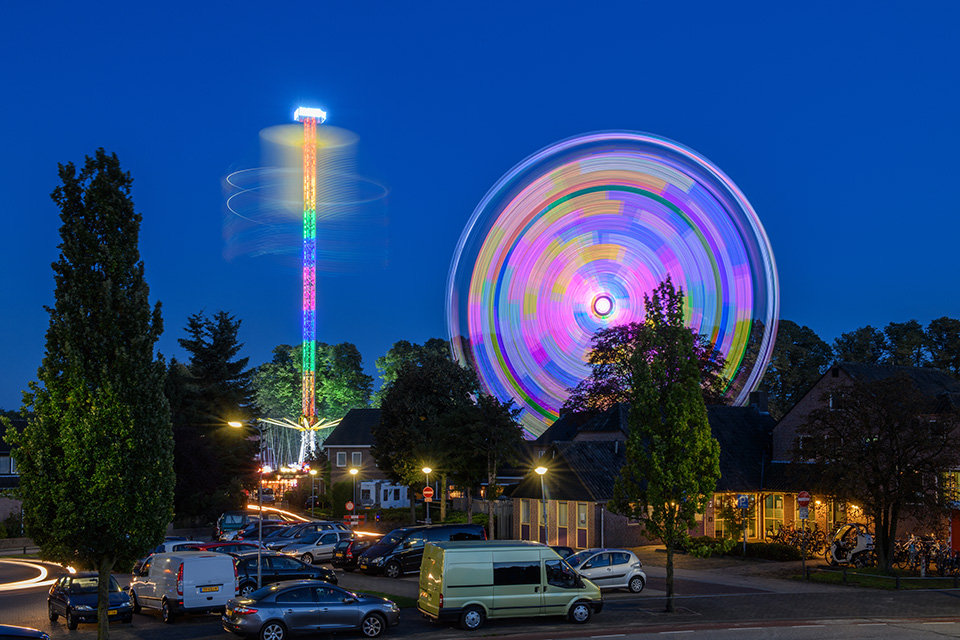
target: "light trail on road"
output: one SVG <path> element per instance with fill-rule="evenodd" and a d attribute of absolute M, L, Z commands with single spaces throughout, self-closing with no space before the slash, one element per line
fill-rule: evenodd
<path fill-rule="evenodd" d="M 24 560 L 0 560 L 0 563 L 12 564 L 23 566 L 25 565 L 37 570 L 39 573 L 37 577 L 10 583 L 0 584 L 0 591 L 11 591 L 50 585 L 56 582 L 56 578 L 46 580 L 49 573 L 46 567 L 41 564 Z"/>

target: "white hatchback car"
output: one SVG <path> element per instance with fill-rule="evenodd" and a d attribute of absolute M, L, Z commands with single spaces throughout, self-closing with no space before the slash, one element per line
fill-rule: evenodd
<path fill-rule="evenodd" d="M 565 558 L 566 562 L 579 573 L 590 580 L 602 589 L 623 588 L 635 593 L 640 593 L 644 588 L 646 581 L 646 576 L 642 569 L 642 564 L 635 554 L 630 551 L 622 549 L 587 549 Z"/>

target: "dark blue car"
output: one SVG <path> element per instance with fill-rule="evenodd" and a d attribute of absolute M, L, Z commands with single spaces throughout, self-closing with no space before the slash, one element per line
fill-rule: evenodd
<path fill-rule="evenodd" d="M 80 622 L 97 622 L 98 592 L 99 578 L 97 572 L 80 572 L 62 576 L 51 586 L 48 597 L 48 614 L 50 621 L 55 622 L 61 616 L 65 617 L 68 629 L 75 630 Z M 129 595 L 121 589 L 115 579 L 111 575 L 108 592 L 109 602 L 108 614 L 109 620 L 120 620 L 127 624 L 132 621 L 133 610 Z"/>

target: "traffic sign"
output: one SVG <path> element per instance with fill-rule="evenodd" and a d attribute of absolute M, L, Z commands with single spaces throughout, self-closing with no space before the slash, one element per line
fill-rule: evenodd
<path fill-rule="evenodd" d="M 798 519 L 805 520 L 809 519 L 809 512 L 808 507 L 798 507 Z"/>
<path fill-rule="evenodd" d="M 749 495 L 739 494 L 737 497 L 737 508 L 742 509 L 749 509 Z"/>
<path fill-rule="evenodd" d="M 348 501 L 345 505 L 345 509 L 349 511 L 353 511 L 355 507 L 355 505 L 352 501 Z"/>
<path fill-rule="evenodd" d="M 423 495 L 425 499 L 431 499 L 434 495 L 434 488 L 428 486 L 423 488 Z"/>
<path fill-rule="evenodd" d="M 798 507 L 803 508 L 807 508 L 811 500 L 811 495 L 806 491 L 801 491 L 797 496 L 797 501 Z"/>

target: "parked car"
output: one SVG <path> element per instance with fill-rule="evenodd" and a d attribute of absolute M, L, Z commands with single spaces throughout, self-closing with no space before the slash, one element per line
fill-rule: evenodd
<path fill-rule="evenodd" d="M 331 530 L 311 532 L 300 538 L 293 540 L 291 544 L 282 548 L 281 553 L 298 558 L 307 564 L 311 564 L 318 561 L 328 561 L 332 559 L 336 544 L 342 540 L 352 539 L 355 535 L 350 531 L 342 531 Z"/>
<path fill-rule="evenodd" d="M 26 627 L 0 624 L 0 640 L 13 639 L 28 638 L 45 640 L 49 640 L 50 636 L 45 632 L 37 629 Z"/>
<path fill-rule="evenodd" d="M 290 526 L 289 524 L 283 521 L 271 520 L 265 520 L 261 523 L 253 522 L 249 523 L 235 532 L 232 539 L 237 541 L 244 540 L 258 540 L 261 534 L 264 539 L 270 534 L 279 529 Z"/>
<path fill-rule="evenodd" d="M 373 535 L 357 533 L 357 537 L 350 539 L 343 539 L 336 544 L 331 561 L 332 567 L 343 569 L 344 571 L 351 572 L 358 568 L 358 563 L 360 555 L 368 548 L 374 544 L 380 539 L 380 535 Z"/>
<path fill-rule="evenodd" d="M 305 563 L 298 559 L 276 552 L 261 552 L 261 586 L 287 580 L 300 580 L 305 579 L 320 580 L 333 584 L 337 584 L 338 580 L 334 571 L 322 567 L 318 567 Z M 237 555 L 238 595 L 245 597 L 257 589 L 257 552 L 246 552 Z"/>
<path fill-rule="evenodd" d="M 98 614 L 98 593 L 99 577 L 96 572 L 81 572 L 76 574 L 62 576 L 51 586 L 48 596 L 48 617 L 51 622 L 56 622 L 61 615 L 65 617 L 67 628 L 74 631 L 81 622 L 97 622 Z M 123 591 L 115 579 L 111 575 L 108 590 L 109 605 L 108 620 L 122 620 L 125 624 L 132 621 L 133 609 L 130 596 Z"/>
<path fill-rule="evenodd" d="M 220 541 L 231 539 L 237 530 L 252 521 L 260 520 L 260 511 L 253 511 L 247 510 L 241 511 L 228 511 L 223 513 L 218 520 L 213 533 L 213 539 Z"/>
<path fill-rule="evenodd" d="M 630 551 L 622 549 L 607 549 L 587 549 L 568 557 L 564 560 L 580 574 L 589 579 L 602 589 L 623 588 L 635 593 L 640 593 L 645 586 L 646 576 L 642 569 L 642 564 L 635 554 Z"/>
<path fill-rule="evenodd" d="M 372 574 L 382 573 L 388 577 L 396 578 L 406 573 L 419 572 L 425 542 L 436 542 L 486 540 L 486 531 L 480 524 L 451 524 L 449 525 L 426 525 L 400 528 L 393 530 L 363 552 L 359 560 L 359 566 L 362 571 Z"/>
<path fill-rule="evenodd" d="M 214 542 L 202 544 L 196 547 L 197 550 L 210 551 L 229 554 L 236 553 L 240 553 L 248 551 L 256 551 L 259 545 L 254 541 L 227 541 L 225 542 Z"/>
<path fill-rule="evenodd" d="M 566 558 L 574 554 L 576 552 L 573 548 L 566 546 L 551 546 L 550 548 L 554 550 L 561 558 Z"/>
<path fill-rule="evenodd" d="M 561 615 L 576 623 L 584 623 L 603 608 L 602 594 L 598 586 L 577 574 L 551 549 L 539 543 L 511 541 L 478 541 L 474 542 L 444 542 L 426 545 L 419 582 L 418 610 L 429 618 L 458 621 L 464 630 L 475 630 L 481 626 L 486 618 L 501 618 L 538 615 Z"/>
<path fill-rule="evenodd" d="M 228 600 L 237 594 L 237 574 L 234 558 L 229 555 L 207 551 L 186 550 L 168 553 L 160 553 L 150 556 L 138 574 L 132 576 L 129 591 L 134 613 L 139 613 L 142 608 L 160 609 L 163 622 L 172 623 L 179 612 L 207 612 L 222 609 Z"/>
<path fill-rule="evenodd" d="M 252 593 L 247 597 L 239 597 L 228 602 L 222 619 L 223 629 L 244 636 L 258 636 L 265 639 L 282 640 L 288 634 L 306 634 L 352 630 L 359 630 L 368 638 L 378 637 L 389 627 L 399 624 L 399 608 L 394 602 L 380 597 L 348 591 L 338 587 L 309 580 L 281 582 L 267 586 Z M 320 611 L 318 626 L 317 611 Z"/>
<path fill-rule="evenodd" d="M 297 539 L 314 532 L 323 531 L 340 531 L 347 532 L 351 531 L 349 527 L 338 521 L 320 521 L 318 522 L 309 522 L 293 524 L 285 529 L 272 532 L 269 537 L 265 536 L 264 543 L 267 548 L 274 550 L 279 550 L 284 547 L 294 543 Z"/>

